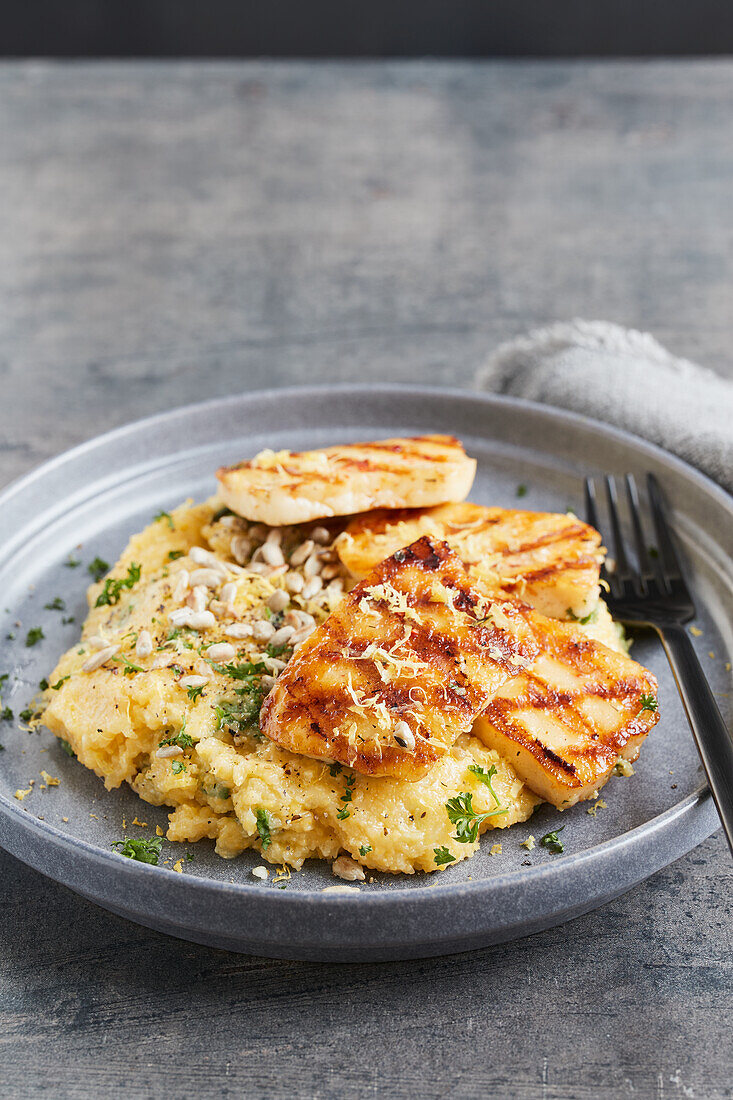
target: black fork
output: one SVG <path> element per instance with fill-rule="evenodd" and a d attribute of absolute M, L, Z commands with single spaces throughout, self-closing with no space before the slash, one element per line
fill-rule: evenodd
<path fill-rule="evenodd" d="M 685 625 L 695 616 L 694 600 L 685 579 L 659 484 L 653 474 L 646 475 L 651 517 L 658 546 L 653 559 L 647 547 L 637 487 L 633 476 L 627 474 L 624 479 L 626 497 L 631 518 L 637 565 L 633 563 L 622 532 L 616 480 L 605 477 L 605 493 L 610 518 L 615 568 L 602 570 L 602 577 L 610 587 L 606 599 L 613 617 L 627 624 L 650 627 L 657 631 L 666 651 L 719 815 L 733 855 L 733 743 L 698 659 Z M 594 480 L 585 478 L 586 515 L 588 523 L 600 531 L 598 502 Z"/>

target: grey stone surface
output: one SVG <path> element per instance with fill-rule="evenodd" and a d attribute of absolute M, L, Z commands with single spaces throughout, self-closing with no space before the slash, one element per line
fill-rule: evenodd
<path fill-rule="evenodd" d="M 534 325 L 569 316 L 603 317 L 654 331 L 670 348 L 730 375 L 733 136 L 733 62 L 628 63 L 69 65 L 7 63 L 0 68 L 0 416 L 0 481 L 6 482 L 61 449 L 144 413 L 235 390 L 316 380 L 402 380 L 464 385 L 495 342 Z M 515 944 L 443 960 L 350 967 L 251 960 L 171 940 L 106 914 L 4 855 L 0 857 L 0 1077 L 6 1096 L 495 1096 L 531 1100 L 596 1097 L 733 1097 L 730 863 L 721 834 L 603 910 Z"/>

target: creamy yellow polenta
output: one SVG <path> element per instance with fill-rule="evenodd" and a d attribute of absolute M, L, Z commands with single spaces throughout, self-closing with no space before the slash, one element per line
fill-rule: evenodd
<path fill-rule="evenodd" d="M 332 859 L 344 852 L 365 867 L 388 872 L 435 871 L 437 848 L 458 860 L 473 854 L 479 842 L 459 843 L 445 803 L 463 793 L 471 793 L 475 813 L 487 815 L 477 832 L 526 820 L 539 802 L 504 759 L 470 735 L 462 735 L 445 758 L 418 782 L 372 778 L 285 751 L 258 734 L 256 721 L 246 721 L 246 704 L 261 700 L 256 687 L 260 676 L 276 676 L 287 653 L 278 655 L 252 636 L 234 638 L 232 627 L 237 623 L 240 634 L 273 615 L 268 605 L 276 591 L 292 581 L 292 569 L 254 572 L 236 563 L 249 555 L 252 539 L 262 550 L 268 529 L 256 530 L 231 515 L 216 518 L 220 502 L 183 506 L 136 534 L 107 578 L 89 589 L 90 610 L 80 642 L 63 656 L 51 676 L 42 723 L 70 744 L 81 763 L 99 775 L 109 789 L 127 782 L 148 803 L 170 806 L 168 838 L 173 841 L 215 840 L 217 853 L 229 859 L 248 847 L 260 851 L 267 861 L 299 868 L 308 856 Z M 288 592 L 288 606 L 320 623 L 337 603 L 349 581 L 334 555 L 330 581 L 311 597 L 293 581 Z M 206 589 L 207 626 L 195 629 L 176 626 L 170 615 L 185 605 L 195 612 L 195 589 Z M 193 585 L 207 564 L 195 547 L 207 549 L 228 564 L 217 583 Z M 588 632 L 619 649 L 619 638 L 604 607 Z M 223 644 L 237 649 L 235 658 L 213 660 L 208 651 Z M 497 771 L 488 787 L 469 765 L 488 772 L 493 764 Z M 283 539 L 303 540 L 303 530 L 285 529 Z M 152 645 L 139 645 L 146 630 Z M 258 671 L 247 676 L 246 663 Z"/>

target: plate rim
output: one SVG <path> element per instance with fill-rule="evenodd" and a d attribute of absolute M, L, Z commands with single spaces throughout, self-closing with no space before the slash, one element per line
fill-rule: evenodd
<path fill-rule="evenodd" d="M 247 391 L 179 406 L 122 424 L 51 457 L 0 490 L 0 507 L 33 489 L 35 482 L 100 448 L 112 445 L 134 433 L 190 415 L 194 410 L 209 415 L 238 403 L 246 405 L 284 399 L 328 397 L 354 400 L 360 398 L 378 399 L 380 394 L 392 394 L 423 399 L 448 398 L 460 404 L 484 405 L 488 408 L 506 407 L 560 424 L 581 427 L 653 459 L 700 487 L 733 520 L 733 498 L 710 478 L 675 455 L 627 431 L 582 414 L 510 396 L 450 387 L 384 383 L 373 385 L 349 384 L 277 387 Z M 333 894 L 307 887 L 296 892 L 278 891 L 280 909 L 291 910 L 317 903 L 325 907 L 357 904 L 365 908 L 445 903 L 487 892 L 500 891 L 514 885 L 524 888 L 582 870 L 589 864 L 604 865 L 616 858 L 620 849 L 656 836 L 659 845 L 680 835 L 675 826 L 697 811 L 695 835 L 704 834 L 692 844 L 674 844 L 674 854 L 665 853 L 661 867 L 683 854 L 717 829 L 717 816 L 707 788 L 704 784 L 681 801 L 623 833 L 578 852 L 571 852 L 550 863 L 500 873 L 488 879 L 452 883 L 439 881 L 430 891 L 381 888 L 371 891 L 355 890 Z M 36 840 L 68 856 L 76 855 L 103 865 L 126 881 L 195 885 L 196 893 L 235 898 L 270 898 L 273 893 L 252 882 L 233 883 L 174 872 L 165 866 L 149 867 L 84 840 L 72 838 L 49 822 L 38 821 L 0 792 L 0 815 L 20 835 L 30 830 Z M 23 861 L 14 844 L 7 849 Z M 68 877 L 55 879 L 69 886 Z M 3 537 L 0 546 L 13 540 Z"/>

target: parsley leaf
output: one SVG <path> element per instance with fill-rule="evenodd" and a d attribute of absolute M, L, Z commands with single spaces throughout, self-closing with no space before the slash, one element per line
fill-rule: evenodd
<path fill-rule="evenodd" d="M 447 864 L 456 860 L 456 857 L 450 853 L 446 846 L 441 846 L 433 849 L 434 853 L 434 861 L 437 866 L 441 866 Z"/>
<path fill-rule="evenodd" d="M 369 845 L 361 845 L 359 848 L 359 854 L 364 857 L 374 849 Z"/>
<path fill-rule="evenodd" d="M 194 686 L 190 685 L 187 689 L 188 698 L 193 701 L 196 701 L 202 694 L 204 689 L 203 685 Z"/>
<path fill-rule="evenodd" d="M 0 713 L 0 721 L 12 721 L 14 716 L 12 709 L 9 706 L 5 706 Z"/>
<path fill-rule="evenodd" d="M 261 841 L 263 851 L 271 844 L 271 826 L 269 814 L 263 808 L 257 808 L 255 812 L 257 831 Z"/>
<path fill-rule="evenodd" d="M 329 765 L 329 772 L 332 777 L 334 777 L 341 773 L 342 769 L 342 765 L 338 762 L 334 762 Z"/>
<path fill-rule="evenodd" d="M 42 627 L 34 627 L 28 631 L 25 642 L 26 647 L 33 647 L 40 641 L 45 638 L 45 637 Z"/>
<path fill-rule="evenodd" d="M 652 694 L 642 694 L 640 698 L 641 706 L 643 710 L 656 711 L 658 710 L 658 701 Z"/>
<path fill-rule="evenodd" d="M 70 674 L 66 674 L 68 675 L 62 677 L 55 683 L 51 685 L 51 689 L 56 691 L 60 690 L 60 689 L 64 682 L 70 679 Z"/>
<path fill-rule="evenodd" d="M 51 601 L 45 604 L 44 608 L 48 610 L 56 610 L 61 611 L 65 610 L 65 603 L 61 597 L 57 596 Z"/>
<path fill-rule="evenodd" d="M 166 511 L 161 511 L 153 517 L 153 522 L 164 520 L 166 520 L 171 530 L 175 530 L 172 516 Z"/>
<path fill-rule="evenodd" d="M 488 771 L 478 765 L 468 765 L 468 771 L 475 775 L 489 790 L 495 802 L 497 809 L 492 811 L 492 815 L 508 813 L 508 808 L 499 809 L 501 804 L 499 799 L 492 786 L 491 781 L 497 773 L 497 767 L 492 764 Z"/>
<path fill-rule="evenodd" d="M 67 568 L 77 568 L 81 564 L 80 560 L 74 558 L 70 556 L 64 564 Z"/>
<path fill-rule="evenodd" d="M 69 742 L 65 739 L 59 738 L 59 743 L 62 749 L 68 756 L 72 758 L 76 758 L 76 754 Z"/>
<path fill-rule="evenodd" d="M 346 804 L 342 808 L 337 814 L 338 820 L 344 820 L 350 817 L 350 812 L 347 806 L 353 799 L 353 791 L 356 781 L 356 777 L 355 773 L 345 776 L 345 789 L 343 794 L 340 798 L 340 801 Z"/>
<path fill-rule="evenodd" d="M 188 770 L 187 769 L 186 764 L 180 760 L 172 760 L 172 770 L 174 774 L 178 775 Z"/>
<path fill-rule="evenodd" d="M 93 577 L 95 581 L 99 581 L 101 577 L 108 573 L 110 568 L 109 564 L 98 556 L 88 565 L 88 571 Z"/>
<path fill-rule="evenodd" d="M 172 550 L 168 552 L 168 560 L 173 561 L 179 559 L 186 553 L 182 550 Z"/>
<path fill-rule="evenodd" d="M 455 839 L 462 843 L 473 843 L 477 840 L 479 825 L 487 818 L 498 812 L 497 810 L 484 813 L 478 813 L 473 806 L 472 800 L 473 796 L 471 792 L 462 792 L 446 802 L 446 809 L 449 819 L 456 827 Z"/>
<path fill-rule="evenodd" d="M 157 865 L 162 845 L 162 838 L 158 837 L 134 839 L 125 837 L 123 841 L 115 841 L 112 845 L 121 855 L 146 864 Z"/>
<path fill-rule="evenodd" d="M 159 747 L 176 745 L 183 749 L 192 748 L 194 744 L 193 740 L 189 734 L 188 735 L 182 727 L 180 732 L 175 735 L 163 740 L 159 743 Z"/>
<path fill-rule="evenodd" d="M 518 484 L 516 491 L 516 497 L 520 498 L 524 497 L 528 491 L 526 484 Z"/>
<path fill-rule="evenodd" d="M 595 607 L 590 613 L 583 617 L 577 617 L 571 608 L 567 608 L 566 612 L 568 619 L 582 625 L 586 625 L 596 621 L 598 614 L 598 607 Z"/>
<path fill-rule="evenodd" d="M 540 839 L 539 843 L 553 853 L 558 854 L 564 851 L 564 843 L 558 838 L 558 833 L 566 827 L 563 826 L 555 831 L 548 832 Z"/>
<path fill-rule="evenodd" d="M 120 600 L 122 589 L 130 589 L 139 581 L 141 574 L 141 567 L 138 563 L 132 562 L 129 567 L 126 576 L 120 579 L 109 578 L 105 581 L 104 588 L 97 598 L 95 605 L 97 607 L 117 604 Z"/>

